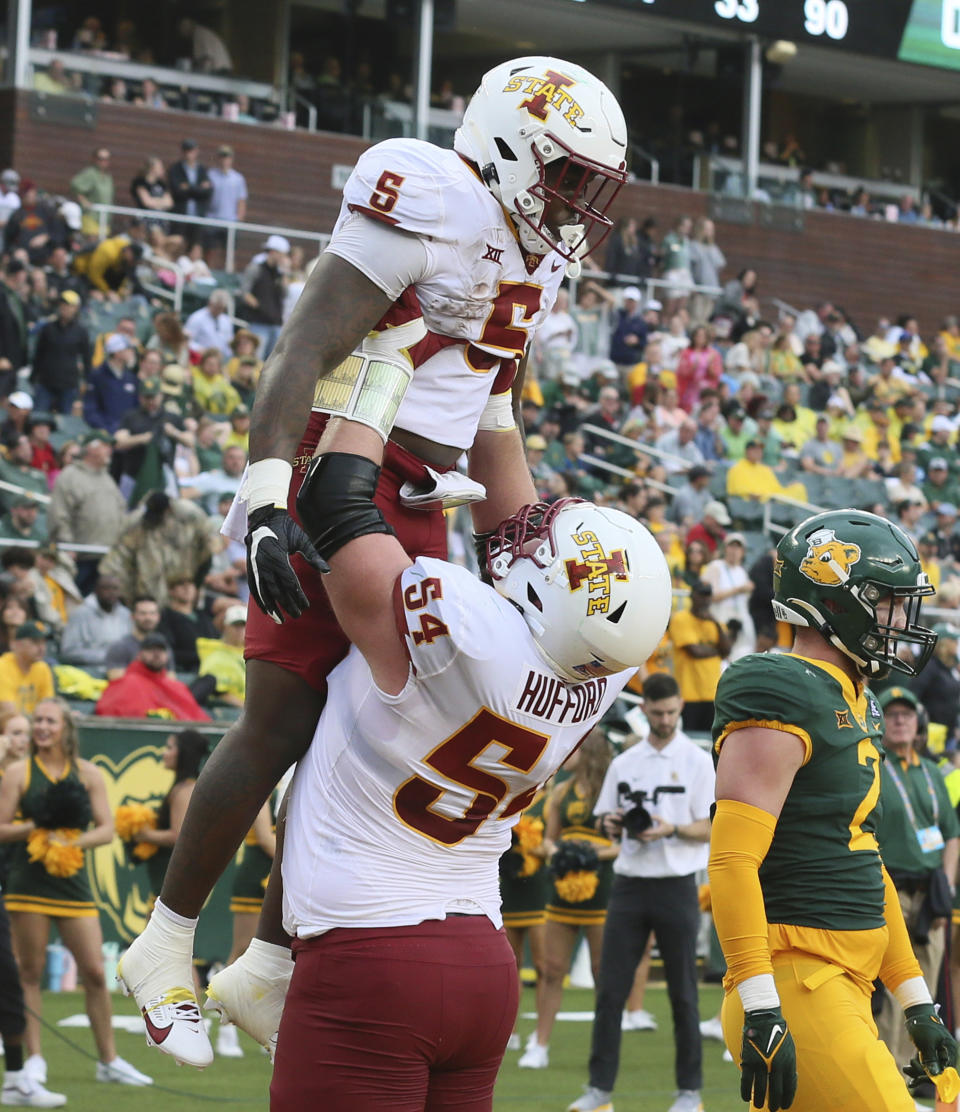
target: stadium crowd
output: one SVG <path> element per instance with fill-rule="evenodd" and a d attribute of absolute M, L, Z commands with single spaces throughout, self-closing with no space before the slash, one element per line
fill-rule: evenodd
<path fill-rule="evenodd" d="M 218 150 L 218 170 L 205 171 L 195 144 L 185 139 L 179 162 L 148 159 L 130 191 L 146 216 L 98 241 L 88 206 L 115 199 L 106 150 L 75 176 L 72 199 L 55 201 L 11 169 L 0 175 L 0 211 L 5 215 L 0 320 L 0 713 L 17 725 L 57 693 L 77 709 L 120 718 L 160 716 L 193 722 L 234 716 L 244 697 L 243 641 L 248 597 L 244 548 L 218 531 L 245 472 L 252 401 L 261 369 L 307 275 L 304 261 L 282 236 L 271 235 L 248 264 L 239 287 L 217 269 L 219 240 L 177 233 L 176 214 L 241 213 L 246 192 L 227 146 Z M 907 305 L 873 321 L 855 321 L 832 302 L 772 313 L 755 270 L 731 276 L 711 222 L 679 218 L 661 240 L 654 221 L 624 220 L 612 235 L 603 272 L 572 282 L 533 341 L 521 402 L 528 464 L 543 502 L 577 495 L 623 510 L 648 526 L 668 560 L 675 588 L 674 616 L 663 640 L 636 680 L 672 672 L 683 700 L 683 728 L 695 736 L 709 732 L 717 686 L 724 664 L 754 651 L 789 647 L 788 631 L 773 618 L 773 545 L 782 531 L 821 508 L 855 506 L 892 518 L 915 540 L 946 620 L 960 607 L 960 373 L 960 320 L 948 317 L 937 332 L 924 335 Z M 958 632 L 946 622 L 935 657 L 911 685 L 924 716 L 922 741 L 928 752 L 951 759 L 958 742 Z M 471 564 L 468 515 L 456 510 L 447 516 L 452 555 Z M 172 313 L 168 296 L 178 271 L 190 276 L 185 312 Z M 641 984 L 627 1011 L 643 1016 Z"/>

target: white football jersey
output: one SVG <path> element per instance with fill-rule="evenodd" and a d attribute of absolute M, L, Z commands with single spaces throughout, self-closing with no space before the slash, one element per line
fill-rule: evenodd
<path fill-rule="evenodd" d="M 403 297 L 395 307 L 396 319 L 384 318 L 384 324 L 400 322 L 419 312 L 429 333 L 411 352 L 416 369 L 395 421 L 395 426 L 464 450 L 472 445 L 481 413 L 491 393 L 504 393 L 512 384 L 516 362 L 524 353 L 535 331 L 550 312 L 564 274 L 565 262 L 556 252 L 537 257 L 524 252 L 504 209 L 460 155 L 415 139 L 389 139 L 362 154 L 344 188 L 341 211 L 327 250 L 338 253 L 337 234 L 352 221 L 373 218 L 421 238 L 426 254 L 425 270 L 412 285 L 413 297 Z"/>
<path fill-rule="evenodd" d="M 389 696 L 377 688 L 364 658 L 355 647 L 330 675 L 328 699 L 309 750 L 298 767 L 290 793 L 283 866 L 285 928 L 292 936 L 311 937 L 333 928 L 411 925 L 453 913 L 482 914 L 501 926 L 498 860 L 510 844 L 511 828 L 536 792 L 609 708 L 635 670 L 568 684 L 547 668 L 521 615 L 513 606 L 463 568 L 423 556 L 401 574 L 395 608 L 412 664 L 403 692 Z"/>

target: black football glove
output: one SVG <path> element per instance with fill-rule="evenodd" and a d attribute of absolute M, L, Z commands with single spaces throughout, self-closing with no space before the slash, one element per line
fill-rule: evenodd
<path fill-rule="evenodd" d="M 906 1030 L 918 1051 L 917 1060 L 925 1075 L 932 1079 L 948 1068 L 957 1065 L 958 1044 L 948 1029 L 939 1018 L 935 1004 L 920 1004 L 905 1008 L 904 1015 Z"/>
<path fill-rule="evenodd" d="M 796 1050 L 781 1009 L 754 1009 L 745 1013 L 742 1039 L 741 1062 L 741 1099 L 748 1103 L 753 1099 L 754 1108 L 766 1107 L 772 1112 L 789 1108 L 793 1101 L 797 1085 Z"/>
<path fill-rule="evenodd" d="M 245 540 L 247 551 L 247 579 L 251 594 L 260 609 L 280 625 L 284 619 L 284 612 L 292 618 L 298 618 L 310 604 L 290 563 L 290 556 L 298 552 L 316 572 L 325 574 L 330 568 L 318 554 L 306 533 L 285 509 L 274 506 L 264 506 L 250 513 L 248 519 L 248 532 Z"/>

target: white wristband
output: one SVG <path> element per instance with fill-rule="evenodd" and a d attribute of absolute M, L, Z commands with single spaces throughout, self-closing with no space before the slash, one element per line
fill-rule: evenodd
<path fill-rule="evenodd" d="M 780 1001 L 772 974 L 759 974 L 746 979 L 737 986 L 743 1007 L 745 1012 L 756 1010 L 768 1010 L 780 1007 Z"/>
<path fill-rule="evenodd" d="M 515 429 L 516 423 L 512 401 L 512 392 L 490 396 L 480 416 L 478 429 L 489 431 L 503 431 Z"/>
<path fill-rule="evenodd" d="M 904 981 L 892 992 L 903 1010 L 915 1005 L 934 1003 L 923 976 L 917 976 Z"/>
<path fill-rule="evenodd" d="M 242 496 L 246 502 L 248 514 L 262 507 L 270 505 L 287 508 L 289 489 L 292 477 L 292 465 L 287 461 L 277 458 L 268 458 L 250 464 L 247 473 L 243 488 Z"/>

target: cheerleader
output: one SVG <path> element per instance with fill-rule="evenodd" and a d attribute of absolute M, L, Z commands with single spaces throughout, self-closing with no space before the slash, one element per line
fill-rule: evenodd
<path fill-rule="evenodd" d="M 613 753 L 603 730 L 597 726 L 563 767 L 574 774 L 551 790 L 547 799 L 545 837 L 552 848 L 551 857 L 552 886 L 546 907 L 543 988 L 538 994 L 538 1025 L 518 1063 L 521 1068 L 545 1068 L 549 1065 L 548 1045 L 554 1022 L 562 1000 L 563 985 L 581 929 L 586 937 L 594 979 L 598 974 L 607 900 L 612 879 L 612 864 L 619 847 L 597 833 L 593 820 L 593 809 Z M 575 867 L 557 876 L 561 857 L 569 860 Z"/>
<path fill-rule="evenodd" d="M 76 728 L 64 701 L 50 698 L 36 705 L 28 757 L 11 765 L 0 783 L 0 841 L 16 843 L 4 896 L 27 1009 L 25 1040 L 28 1056 L 23 1069 L 41 1087 L 46 1081 L 46 1067 L 40 1044 L 41 984 L 51 923 L 55 921 L 61 939 L 76 961 L 99 1058 L 95 1073 L 96 1081 L 148 1086 L 153 1081 L 117 1055 L 113 1036 L 111 998 L 104 979 L 101 929 L 86 870 L 86 851 L 110 842 L 114 832 L 103 774 L 90 762 L 79 758 Z"/>

